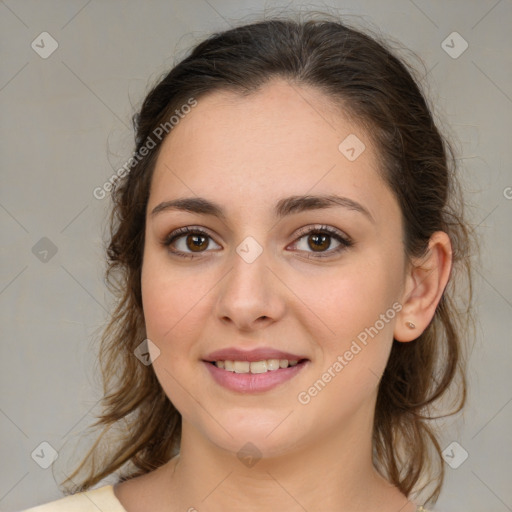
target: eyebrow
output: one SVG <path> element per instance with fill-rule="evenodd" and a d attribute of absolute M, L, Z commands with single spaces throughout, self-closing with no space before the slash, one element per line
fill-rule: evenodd
<path fill-rule="evenodd" d="M 336 195 L 306 195 L 302 196 L 292 196 L 281 199 L 276 203 L 275 210 L 275 215 L 278 219 L 289 215 L 311 210 L 341 207 L 359 212 L 368 218 L 371 222 L 375 223 L 375 220 L 367 208 L 355 201 L 349 198 Z M 171 210 L 180 210 L 198 214 L 215 216 L 225 221 L 226 217 L 223 208 L 219 205 L 211 201 L 201 197 L 190 197 L 166 201 L 159 204 L 152 210 L 151 215 L 153 217 L 160 213 Z"/>

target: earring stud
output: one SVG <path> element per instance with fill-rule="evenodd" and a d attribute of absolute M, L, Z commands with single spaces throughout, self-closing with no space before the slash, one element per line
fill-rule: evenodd
<path fill-rule="evenodd" d="M 415 329 L 416 327 L 414 323 L 410 322 L 406 322 L 406 325 L 411 329 Z"/>

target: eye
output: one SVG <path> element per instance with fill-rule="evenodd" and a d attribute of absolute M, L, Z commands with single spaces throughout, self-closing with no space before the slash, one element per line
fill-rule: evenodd
<path fill-rule="evenodd" d="M 193 258 L 195 254 L 200 254 L 206 251 L 209 247 L 211 242 L 215 243 L 219 249 L 220 247 L 206 231 L 192 226 L 193 227 L 185 227 L 175 230 L 166 237 L 163 243 L 172 253 L 178 256 L 188 258 Z"/>
<path fill-rule="evenodd" d="M 298 233 L 299 237 L 292 245 L 293 248 L 302 252 L 310 253 L 306 258 L 317 258 L 328 257 L 337 254 L 353 245 L 352 241 L 349 237 L 338 230 L 329 226 L 313 226 L 300 229 Z M 221 248 L 213 239 L 209 233 L 198 227 L 191 226 L 177 229 L 171 233 L 163 240 L 162 244 L 169 249 L 171 253 L 177 256 L 187 258 L 193 258 L 205 252 L 209 249 L 212 241 L 217 246 L 215 249 Z M 334 249 L 331 248 L 333 244 L 333 239 L 336 246 Z"/>
<path fill-rule="evenodd" d="M 300 251 L 311 253 L 306 257 L 311 258 L 317 258 L 328 257 L 337 254 L 353 245 L 353 241 L 349 237 L 338 230 L 329 226 L 310 226 L 299 230 L 299 239 L 293 245 Z M 337 245 L 334 249 L 330 249 L 333 244 L 333 238 Z"/>

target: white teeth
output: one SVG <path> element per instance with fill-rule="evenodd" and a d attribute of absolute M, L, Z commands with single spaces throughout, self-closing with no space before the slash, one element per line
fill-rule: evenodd
<path fill-rule="evenodd" d="M 280 363 L 278 359 L 270 359 L 266 361 L 267 365 L 267 370 L 275 370 L 279 369 L 280 365 Z"/>
<path fill-rule="evenodd" d="M 257 362 L 251 362 L 250 365 L 250 372 L 254 374 L 257 373 L 266 373 L 268 369 L 268 366 L 266 361 L 261 361 Z"/>
<path fill-rule="evenodd" d="M 289 366 L 294 366 L 298 364 L 298 360 L 276 359 L 271 359 L 267 360 L 263 360 L 255 362 L 243 361 L 216 361 L 215 364 L 218 368 L 237 373 L 250 373 L 254 374 L 265 373 L 268 371 L 273 371 L 282 368 L 286 368 Z"/>
<path fill-rule="evenodd" d="M 246 361 L 234 361 L 233 364 L 235 373 L 249 373 L 250 367 L 250 362 Z"/>

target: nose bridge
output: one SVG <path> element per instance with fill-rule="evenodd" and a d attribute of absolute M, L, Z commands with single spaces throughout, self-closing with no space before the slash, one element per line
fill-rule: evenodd
<path fill-rule="evenodd" d="M 218 318 L 229 319 L 240 328 L 247 329 L 263 318 L 276 320 L 282 313 L 283 307 L 273 274 L 268 267 L 270 263 L 270 252 L 259 245 L 255 240 L 248 236 L 233 252 L 231 260 L 232 265 L 221 286 L 218 302 Z"/>

